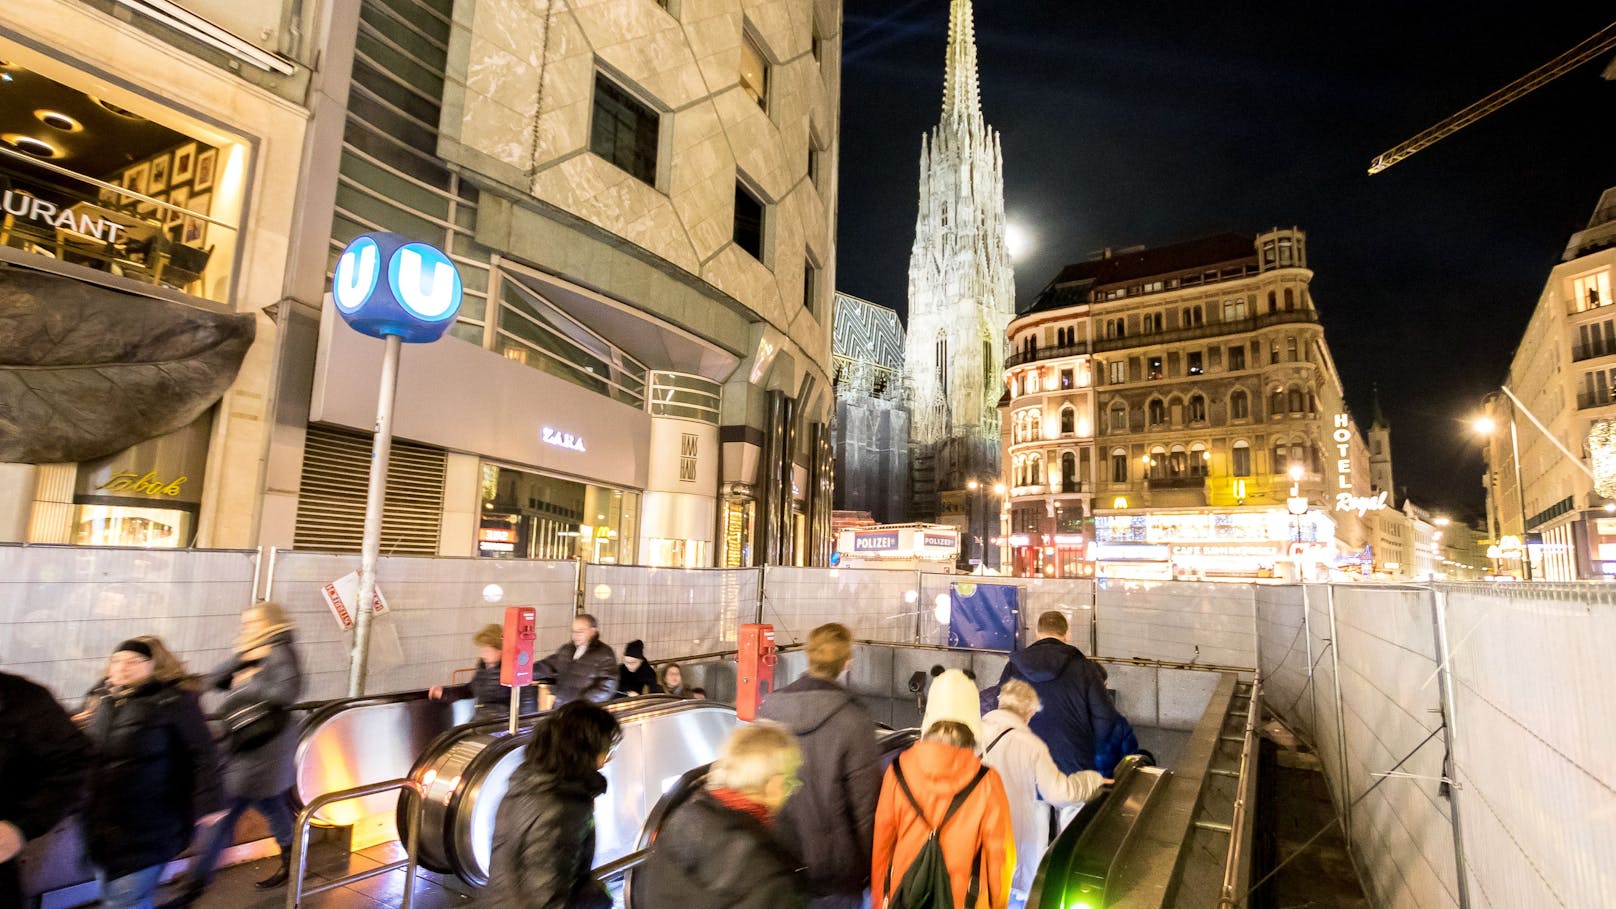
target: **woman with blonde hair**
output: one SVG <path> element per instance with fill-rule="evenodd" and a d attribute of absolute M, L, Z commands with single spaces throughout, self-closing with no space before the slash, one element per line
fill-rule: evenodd
<path fill-rule="evenodd" d="M 88 734 L 95 747 L 82 829 L 86 850 L 101 886 L 101 903 L 109 909 L 150 909 L 161 871 L 189 845 L 197 818 L 214 807 L 215 764 L 212 738 L 195 692 L 187 689 L 185 667 L 157 637 L 128 639 L 117 646 L 108 664 L 107 694 L 88 719 Z"/>
<path fill-rule="evenodd" d="M 1100 773 L 1090 770 L 1062 773 L 1051 755 L 1048 745 L 1029 727 L 1028 722 L 1042 707 L 1038 696 L 1030 683 L 1012 678 L 999 687 L 998 707 L 982 718 L 983 735 L 986 742 L 981 763 L 998 771 L 1008 796 L 1017 860 L 1011 888 L 1011 906 L 1025 904 L 1048 839 L 1049 815 L 1042 803 L 1061 808 L 1079 806 L 1091 798 L 1106 781 Z"/>
<path fill-rule="evenodd" d="M 807 903 L 806 889 L 795 872 L 801 861 L 774 836 L 774 822 L 784 804 L 797 787 L 801 753 L 794 737 L 783 725 L 761 720 L 736 729 L 711 767 L 705 789 L 694 794 L 669 815 L 635 886 L 637 902 L 643 900 L 648 909 L 688 909 L 695 906 L 722 906 L 734 909 L 802 909 Z"/>
<path fill-rule="evenodd" d="M 208 883 L 240 817 L 251 807 L 264 816 L 280 849 L 278 868 L 255 885 L 265 890 L 282 885 L 288 879 L 293 820 L 289 801 L 298 728 L 289 711 L 302 694 L 303 680 L 294 645 L 294 626 L 281 604 L 266 601 L 244 609 L 233 654 L 206 677 L 206 688 L 228 691 L 222 706 L 226 754 L 224 780 L 228 803 L 223 818 L 215 823 L 177 898 L 167 905 L 182 906 L 197 898 Z"/>

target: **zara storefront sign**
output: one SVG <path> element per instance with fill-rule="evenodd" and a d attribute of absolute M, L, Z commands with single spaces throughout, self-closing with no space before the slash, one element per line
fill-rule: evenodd
<path fill-rule="evenodd" d="M 544 425 L 541 430 L 541 441 L 547 444 L 583 453 L 587 451 L 583 438 L 570 433 L 563 432 Z"/>
<path fill-rule="evenodd" d="M 1339 512 L 1355 512 L 1361 517 L 1369 512 L 1383 509 L 1387 506 L 1388 492 L 1382 492 L 1377 495 L 1359 496 L 1353 494 L 1351 453 L 1350 446 L 1353 436 L 1349 415 L 1337 413 L 1334 417 L 1333 441 L 1337 450 L 1336 466 L 1338 481 L 1335 510 Z"/>

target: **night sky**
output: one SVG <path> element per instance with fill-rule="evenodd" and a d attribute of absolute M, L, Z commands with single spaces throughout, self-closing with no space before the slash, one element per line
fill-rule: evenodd
<path fill-rule="evenodd" d="M 1480 451 L 1461 421 L 1499 381 L 1546 279 L 1572 232 L 1584 226 L 1603 189 L 1616 184 L 1616 84 L 1599 78 L 1608 54 L 1372 178 L 1365 173 L 1374 156 L 1561 53 L 1607 24 L 1610 12 L 1590 6 L 1517 4 L 1507 11 L 1476 4 L 1289 4 L 1079 3 L 1068 0 L 976 0 L 984 116 L 1003 135 L 1007 215 L 1034 235 L 1035 248 L 1015 265 L 1019 305 L 1025 307 L 1065 263 L 1088 259 L 1106 247 L 1155 246 L 1227 230 L 1249 233 L 1294 224 L 1308 231 L 1312 289 L 1355 416 L 1368 425 L 1374 384 L 1392 431 L 1396 482 L 1418 503 L 1479 517 L 1483 498 Z M 916 210 L 919 139 L 939 119 L 948 0 L 845 0 L 838 289 L 903 311 Z"/>

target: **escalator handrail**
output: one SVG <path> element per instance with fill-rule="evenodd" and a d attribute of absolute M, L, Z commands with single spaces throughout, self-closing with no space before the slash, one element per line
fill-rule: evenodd
<path fill-rule="evenodd" d="M 1091 829 L 1096 829 L 1099 822 L 1117 802 L 1111 796 L 1128 789 L 1132 776 L 1148 764 L 1141 755 L 1130 755 L 1121 761 L 1114 772 L 1113 782 L 1102 787 L 1098 793 L 1084 804 L 1077 815 L 1048 847 L 1042 857 L 1026 903 L 1026 909 L 1041 909 L 1048 888 L 1054 884 L 1047 877 L 1055 871 L 1054 863 L 1080 848 Z M 1064 898 L 1055 900 L 1052 906 L 1061 907 L 1066 903 Z M 1072 863 L 1068 860 L 1064 870 L 1069 869 Z"/>

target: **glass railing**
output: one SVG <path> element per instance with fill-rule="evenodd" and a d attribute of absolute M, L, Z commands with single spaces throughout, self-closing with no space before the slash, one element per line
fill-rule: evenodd
<path fill-rule="evenodd" d="M 141 284 L 167 288 L 219 303 L 229 303 L 238 227 L 207 213 L 215 192 L 186 194 L 180 203 L 78 173 L 54 163 L 0 146 L 0 254 L 13 261 L 51 270 L 50 261 L 84 267 Z"/>

